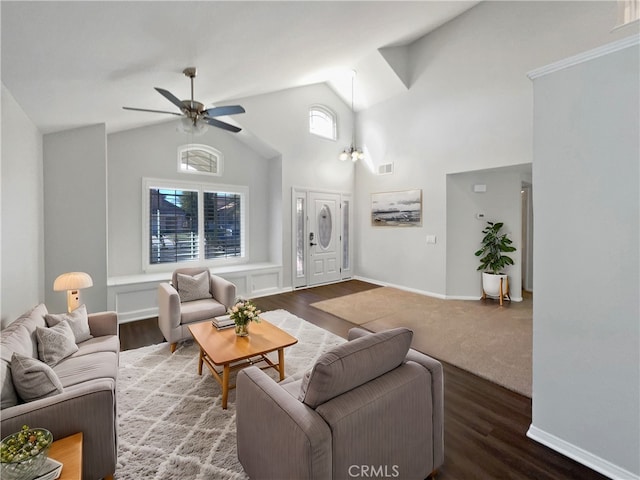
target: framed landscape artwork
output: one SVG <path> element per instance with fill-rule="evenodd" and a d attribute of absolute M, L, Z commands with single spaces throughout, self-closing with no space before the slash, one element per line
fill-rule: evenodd
<path fill-rule="evenodd" d="M 422 193 L 421 189 L 408 190 L 393 192 L 373 193 L 371 196 L 371 220 L 373 226 L 422 226 Z"/>

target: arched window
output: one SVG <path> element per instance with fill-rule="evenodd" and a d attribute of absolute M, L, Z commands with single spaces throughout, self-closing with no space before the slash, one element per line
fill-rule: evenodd
<path fill-rule="evenodd" d="M 312 105 L 309 110 L 309 129 L 310 133 L 317 135 L 321 137 L 333 140 L 337 140 L 337 134 L 336 115 L 328 108 L 322 105 Z"/>
<path fill-rule="evenodd" d="M 182 145 L 178 149 L 178 172 L 184 173 L 204 174 L 218 176 L 222 176 L 223 156 L 221 152 L 207 145 L 197 144 Z"/>

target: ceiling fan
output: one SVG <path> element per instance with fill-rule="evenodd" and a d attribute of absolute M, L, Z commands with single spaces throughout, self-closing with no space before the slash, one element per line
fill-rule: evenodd
<path fill-rule="evenodd" d="M 170 92 L 162 88 L 154 87 L 158 92 L 180 109 L 181 113 L 166 111 L 136 108 L 130 107 L 123 107 L 123 109 L 130 110 L 183 116 L 186 121 L 195 128 L 200 127 L 202 122 L 212 126 L 236 133 L 242 130 L 240 128 L 217 119 L 214 117 L 245 113 L 245 109 L 239 105 L 222 106 L 206 109 L 203 103 L 194 100 L 194 79 L 197 75 L 197 71 L 195 67 L 188 67 L 183 70 L 183 74 L 191 79 L 191 100 L 180 100 Z"/>

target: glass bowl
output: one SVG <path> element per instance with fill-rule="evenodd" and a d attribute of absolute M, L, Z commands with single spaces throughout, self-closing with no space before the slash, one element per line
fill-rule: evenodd
<path fill-rule="evenodd" d="M 50 431 L 42 428 L 24 428 L 20 431 L 5 437 L 0 443 L 0 477 L 3 480 L 32 480 L 37 474 L 43 465 L 47 458 L 48 451 L 53 441 L 53 437 Z"/>

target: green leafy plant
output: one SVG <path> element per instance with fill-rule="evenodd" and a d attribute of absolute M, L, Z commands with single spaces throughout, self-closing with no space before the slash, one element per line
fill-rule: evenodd
<path fill-rule="evenodd" d="M 480 264 L 477 269 L 494 274 L 500 274 L 502 270 L 505 266 L 514 264 L 513 259 L 503 253 L 513 252 L 517 249 L 512 246 L 512 242 L 505 233 L 499 233 L 503 226 L 503 222 L 486 222 L 488 224 L 482 232 L 485 236 L 482 240 L 482 248 L 475 252 L 475 256 L 481 257 Z"/>

